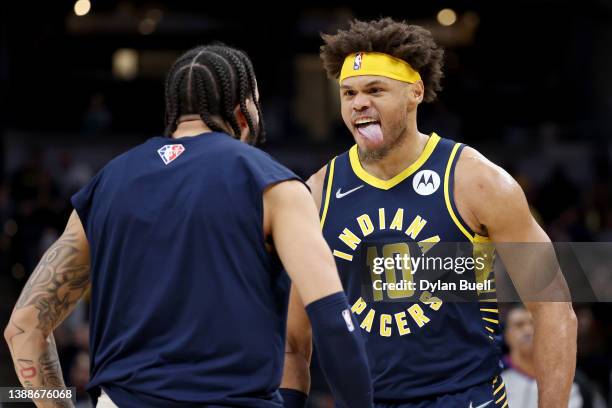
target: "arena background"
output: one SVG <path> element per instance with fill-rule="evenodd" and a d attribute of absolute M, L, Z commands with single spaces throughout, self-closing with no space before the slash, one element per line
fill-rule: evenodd
<path fill-rule="evenodd" d="M 45 249 L 59 236 L 70 210 L 69 197 L 103 165 L 117 154 L 163 131 L 163 76 L 174 58 L 187 48 L 217 40 L 246 50 L 253 60 L 259 83 L 268 140 L 263 148 L 305 178 L 353 142 L 340 118 L 336 84 L 326 79 L 318 58 L 319 32 L 333 32 L 353 18 L 367 19 L 388 16 L 426 26 L 446 50 L 444 89 L 437 102 L 419 107 L 420 130 L 467 142 L 509 171 L 522 185 L 537 217 L 554 241 L 612 241 L 611 143 L 612 117 L 612 0 L 570 0 L 374 2 L 358 5 L 330 1 L 293 4 L 213 4 L 207 1 L 156 2 L 120 1 L 22 2 L 3 3 L 1 16 L 0 67 L 1 94 L 0 133 L 0 324 L 4 327 L 19 291 Z M 612 308 L 609 303 L 574 305 L 579 319 L 578 367 L 609 402 L 610 398 Z M 87 307 L 85 302 L 55 333 L 67 383 L 82 390 L 88 379 Z M 0 386 L 18 385 L 5 343 L 0 342 Z M 332 404 L 315 362 L 311 406 L 324 407 Z"/>

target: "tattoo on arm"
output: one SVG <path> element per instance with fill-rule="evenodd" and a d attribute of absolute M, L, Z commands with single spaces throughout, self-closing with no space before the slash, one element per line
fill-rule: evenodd
<path fill-rule="evenodd" d="M 38 328 L 45 332 L 50 333 L 67 315 L 89 287 L 89 274 L 90 268 L 88 256 L 84 259 L 78 236 L 79 232 L 75 230 L 74 222 L 81 223 L 74 214 L 69 220 L 66 230 L 58 240 L 47 250 L 25 286 L 15 306 L 16 310 L 33 305 L 38 311 Z"/>
<path fill-rule="evenodd" d="M 24 359 L 19 359 L 17 360 L 19 367 L 19 372 L 20 376 L 26 380 L 29 380 L 37 376 L 37 371 L 32 360 Z"/>
<path fill-rule="evenodd" d="M 48 349 L 39 357 L 39 365 L 41 372 L 41 378 L 43 387 L 64 387 L 64 382 L 60 373 L 62 373 L 56 346 L 53 335 L 50 338 Z"/>
<path fill-rule="evenodd" d="M 65 388 L 53 333 L 58 324 L 70 313 L 76 304 L 88 289 L 90 284 L 90 271 L 89 246 L 77 214 L 73 211 L 63 234 L 45 253 L 23 289 L 15 307 L 5 333 L 19 379 L 25 387 Z M 74 407 L 69 398 L 39 405 L 43 401 L 36 401 L 37 406 Z"/>
<path fill-rule="evenodd" d="M 56 345 L 53 334 L 49 338 L 47 350 L 42 354 L 38 360 L 40 372 L 40 379 L 43 388 L 64 388 L 65 384 L 63 378 Z M 66 408 L 73 407 L 72 402 L 68 399 L 59 400 L 53 400 L 54 407 L 61 408 Z"/>

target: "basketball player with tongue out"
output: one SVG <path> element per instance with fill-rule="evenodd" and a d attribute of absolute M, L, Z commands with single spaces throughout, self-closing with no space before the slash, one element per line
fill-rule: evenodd
<path fill-rule="evenodd" d="M 492 280 L 493 242 L 513 278 L 520 282 L 522 273 L 532 273 L 526 268 L 517 268 L 498 244 L 512 242 L 550 244 L 550 240 L 531 215 L 523 191 L 512 177 L 471 148 L 436 134 L 422 134 L 417 127 L 418 104 L 433 101 L 441 87 L 443 53 L 426 29 L 387 18 L 369 22 L 353 21 L 348 30 L 324 36 L 321 57 L 328 76 L 339 81 L 342 117 L 356 144 L 333 159 L 307 181 L 319 208 L 323 235 L 332 249 L 347 296 L 366 342 L 376 407 L 429 408 L 503 408 L 508 406 L 504 385 L 499 374 L 499 320 L 495 289 L 478 291 L 470 302 L 453 302 L 430 290 L 392 284 L 418 279 L 409 266 L 379 262 L 406 256 L 415 258 L 447 242 L 461 244 L 488 261 L 461 277 L 473 281 Z M 526 301 L 535 321 L 535 361 L 540 407 L 566 407 L 575 369 L 576 319 L 570 302 Z M 292 292 L 282 392 L 285 396 L 285 406 L 303 406 L 310 383 L 309 366 L 312 345 L 309 324 L 298 295 Z M 567 285 L 561 274 L 554 274 L 547 287 L 567 295 Z"/>

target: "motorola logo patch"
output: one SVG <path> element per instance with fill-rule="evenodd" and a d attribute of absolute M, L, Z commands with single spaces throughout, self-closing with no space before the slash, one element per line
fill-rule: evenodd
<path fill-rule="evenodd" d="M 433 194 L 439 188 L 440 184 L 440 176 L 435 172 L 431 170 L 421 170 L 414 176 L 413 181 L 413 187 L 416 193 L 425 196 Z"/>

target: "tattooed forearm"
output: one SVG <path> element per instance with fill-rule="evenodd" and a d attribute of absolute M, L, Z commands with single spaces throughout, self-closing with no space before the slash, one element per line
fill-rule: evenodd
<path fill-rule="evenodd" d="M 65 384 L 63 378 L 56 345 L 53 334 L 49 337 L 47 350 L 38 358 L 40 373 L 40 381 L 43 387 L 48 388 L 65 388 Z M 67 400 L 53 400 L 54 407 L 61 408 L 74 406 L 70 400 L 66 399 Z"/>
<path fill-rule="evenodd" d="M 53 334 L 53 331 L 70 312 L 89 287 L 89 247 L 86 236 L 77 214 L 73 211 L 63 234 L 45 253 L 26 284 L 18 300 L 4 333 L 20 381 L 25 387 L 32 388 L 44 387 L 48 388 L 65 387 Z M 73 407 L 71 400 L 35 401 L 37 407 Z"/>
<path fill-rule="evenodd" d="M 37 382 L 41 387 L 48 388 L 65 388 L 65 384 L 63 378 L 56 345 L 53 334 L 48 339 L 46 350 L 44 350 L 38 359 L 38 371 Z M 53 407 L 72 407 L 73 405 L 71 401 L 67 399 L 50 401 L 53 403 Z"/>
<path fill-rule="evenodd" d="M 9 347 L 15 363 L 16 372 L 20 381 L 25 388 L 65 388 L 65 384 L 63 378 L 55 341 L 52 334 L 45 339 L 38 329 L 28 335 L 29 331 L 19 332 L 16 327 L 12 327 L 16 334 L 10 338 L 15 339 L 14 345 L 9 341 Z M 68 399 L 59 399 L 57 400 L 35 400 L 37 407 L 72 407 L 73 403 Z"/>
<path fill-rule="evenodd" d="M 61 374 L 61 369 L 57 350 L 53 336 L 51 336 L 49 346 L 46 352 L 43 353 L 38 360 L 41 373 L 41 379 L 44 387 L 63 387 L 64 383 Z"/>
<path fill-rule="evenodd" d="M 24 288 L 15 306 L 16 310 L 22 309 L 28 306 L 34 306 L 38 312 L 38 328 L 49 334 L 75 305 L 88 288 L 90 267 L 88 257 L 83 256 L 83 251 L 78 238 L 78 231 L 71 229 L 72 216 L 65 232 L 45 253 Z"/>
<path fill-rule="evenodd" d="M 24 379 L 24 382 L 30 382 L 31 384 L 31 379 L 36 377 L 37 371 L 32 360 L 24 359 L 18 359 L 17 361 L 19 368 L 19 374 L 22 379 Z"/>

